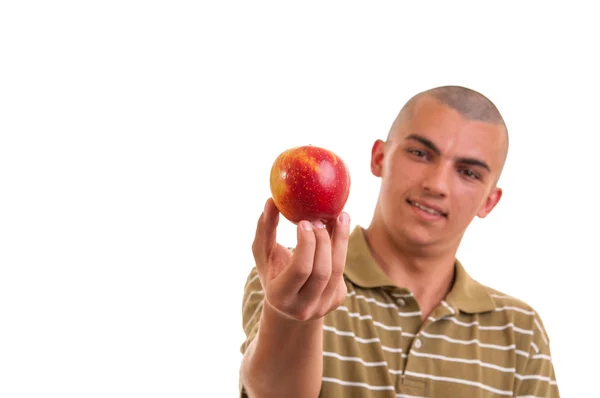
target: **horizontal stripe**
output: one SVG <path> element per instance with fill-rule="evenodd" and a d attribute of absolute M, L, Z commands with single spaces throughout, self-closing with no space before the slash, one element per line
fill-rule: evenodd
<path fill-rule="evenodd" d="M 549 377 L 544 376 L 540 375 L 525 375 L 515 374 L 515 378 L 516 378 L 523 381 L 524 380 L 538 380 L 547 382 L 551 385 L 555 385 L 557 384 L 556 380 L 552 379 Z"/>
<path fill-rule="evenodd" d="M 483 348 L 488 348 L 505 351 L 517 348 L 515 344 L 507 345 L 506 346 L 494 344 L 482 343 L 478 339 L 466 340 L 461 340 L 449 337 L 445 335 L 436 334 L 432 334 L 425 332 L 421 332 L 421 336 L 422 335 L 428 338 L 437 339 L 442 339 L 449 342 L 458 344 L 467 345 L 475 344 Z"/>
<path fill-rule="evenodd" d="M 401 317 L 419 317 L 422 315 L 421 311 L 416 311 L 414 312 L 398 312 L 398 315 Z"/>
<path fill-rule="evenodd" d="M 552 360 L 551 356 L 544 354 L 537 354 L 530 357 L 533 359 L 543 359 L 551 361 Z"/>
<path fill-rule="evenodd" d="M 360 313 L 356 312 L 350 312 L 350 309 L 349 311 L 348 307 L 342 305 L 342 306 L 337 307 L 335 310 L 348 312 L 348 315 L 351 317 L 357 318 L 360 320 L 362 320 L 373 319 L 372 315 L 361 315 Z"/>
<path fill-rule="evenodd" d="M 365 344 L 377 342 L 380 342 L 380 339 L 376 337 L 374 338 L 363 338 L 356 336 L 355 332 L 349 331 L 341 331 L 333 327 L 325 325 L 322 326 L 325 331 L 329 331 L 341 336 L 347 336 L 352 337 L 358 342 Z"/>
<path fill-rule="evenodd" d="M 373 324 L 374 325 L 386 330 L 391 331 L 400 331 L 402 336 L 411 338 L 416 336 L 414 335 L 416 334 L 412 333 L 404 332 L 402 327 L 394 326 L 389 326 L 377 321 L 374 321 Z"/>
<path fill-rule="evenodd" d="M 519 307 L 513 306 L 502 306 L 504 307 L 499 307 L 494 310 L 495 311 L 505 311 L 510 310 L 522 313 L 528 315 L 534 315 L 535 313 L 534 311 L 525 309 Z"/>
<path fill-rule="evenodd" d="M 513 297 L 507 295 L 495 294 L 490 294 L 491 297 L 503 299 L 513 299 Z"/>
<path fill-rule="evenodd" d="M 524 334 L 533 335 L 533 331 L 520 328 L 511 323 L 496 326 L 490 325 L 485 326 L 480 324 L 478 321 L 464 322 L 460 321 L 454 317 L 446 317 L 439 320 L 447 320 L 452 322 L 460 326 L 468 327 L 475 326 L 480 330 L 494 330 L 501 331 L 510 328 L 516 332 Z"/>
<path fill-rule="evenodd" d="M 417 357 L 422 357 L 442 360 L 444 361 L 474 364 L 480 365 L 480 366 L 497 370 L 503 372 L 508 372 L 513 373 L 517 370 L 514 368 L 509 368 L 503 367 L 489 363 L 487 363 L 477 359 L 469 359 L 453 357 L 449 357 L 441 355 L 425 353 L 414 351 L 409 354 Z"/>
<path fill-rule="evenodd" d="M 378 321 L 373 321 L 373 325 L 377 326 L 383 329 L 390 331 L 398 331 L 402 332 L 402 335 L 406 337 L 412 337 L 416 336 L 413 333 L 403 332 L 403 328 L 399 326 L 390 326 L 382 323 Z M 347 312 L 350 317 L 359 319 L 360 320 L 373 320 L 372 315 L 362 315 L 357 312 L 352 312 L 345 306 L 340 306 L 335 310 Z"/>
<path fill-rule="evenodd" d="M 387 362 L 385 361 L 373 362 L 368 362 L 358 357 L 353 357 L 343 356 L 339 354 L 332 352 L 324 351 L 322 356 L 328 357 L 332 357 L 338 359 L 342 361 L 347 361 L 358 362 L 367 367 L 387 366 Z"/>
<path fill-rule="evenodd" d="M 360 387 L 365 388 L 369 390 L 375 391 L 388 390 L 394 391 L 395 390 L 394 386 L 389 385 L 385 385 L 377 386 L 371 385 L 364 382 L 346 381 L 335 378 L 329 377 L 322 377 L 322 381 L 327 382 L 336 383 L 345 386 Z"/>
<path fill-rule="evenodd" d="M 473 381 L 456 378 L 437 376 L 426 374 L 418 373 L 407 371 L 404 373 L 407 375 L 438 381 L 442 381 L 455 383 L 473 386 L 481 388 L 488 391 L 503 395 L 512 395 L 512 392 L 507 390 L 502 390 L 486 385 L 482 383 Z"/>
<path fill-rule="evenodd" d="M 394 303 L 389 303 L 378 301 L 377 299 L 363 295 L 359 295 L 354 291 L 350 293 L 349 293 L 347 297 L 355 296 L 356 299 L 362 300 L 369 303 L 373 303 L 380 307 L 385 308 L 390 308 L 399 309 L 399 307 Z"/>
<path fill-rule="evenodd" d="M 323 330 L 328 331 L 340 336 L 352 337 L 354 339 L 358 342 L 363 344 L 367 344 L 381 342 L 379 338 L 375 337 L 376 338 L 363 338 L 356 336 L 355 332 L 347 331 L 341 331 L 332 326 L 323 325 Z M 398 348 L 388 347 L 384 345 L 379 346 L 382 350 L 394 353 L 400 353 L 403 351 L 402 348 Z"/>
<path fill-rule="evenodd" d="M 516 398 L 547 398 L 545 397 L 534 395 L 520 395 L 515 397 Z"/>
<path fill-rule="evenodd" d="M 380 301 L 372 297 L 365 297 L 367 296 L 357 294 L 353 291 L 354 294 L 348 294 L 347 298 L 348 297 L 355 296 L 356 299 L 359 299 L 369 303 L 372 303 L 382 308 L 389 308 L 400 309 L 397 304 L 392 302 L 388 303 Z M 421 311 L 415 312 L 398 312 L 398 316 L 406 317 L 421 316 Z"/>
<path fill-rule="evenodd" d="M 332 352 L 323 352 L 323 356 L 326 357 L 335 358 L 342 361 L 349 362 L 353 362 L 360 363 L 366 367 L 370 368 L 377 367 L 387 366 L 387 361 L 376 362 L 372 362 L 366 361 L 359 357 L 355 357 L 343 356 L 339 354 Z M 402 370 L 390 369 L 388 367 L 387 371 L 391 374 L 398 375 L 402 374 Z"/>
<path fill-rule="evenodd" d="M 391 295 L 395 298 L 412 298 L 413 296 L 413 294 L 411 293 L 394 293 Z"/>

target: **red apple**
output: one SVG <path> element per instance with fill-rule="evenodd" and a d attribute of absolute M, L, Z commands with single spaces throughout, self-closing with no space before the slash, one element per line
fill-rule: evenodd
<path fill-rule="evenodd" d="M 302 220 L 314 221 L 319 219 L 325 224 L 332 222 L 342 211 L 349 196 L 350 186 L 350 177 L 348 168 L 341 158 L 331 151 L 320 147 L 309 145 L 291 148 L 281 153 L 274 161 L 270 175 L 270 188 L 275 205 L 284 217 L 295 224 Z"/>

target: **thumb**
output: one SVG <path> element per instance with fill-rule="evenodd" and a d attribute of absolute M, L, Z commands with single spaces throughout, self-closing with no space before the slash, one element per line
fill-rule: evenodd
<path fill-rule="evenodd" d="M 279 219 L 279 212 L 274 203 L 273 199 L 270 198 L 266 201 L 264 209 L 258 221 L 253 246 L 253 253 L 257 262 L 262 263 L 266 262 L 270 252 L 276 243 L 276 231 Z"/>

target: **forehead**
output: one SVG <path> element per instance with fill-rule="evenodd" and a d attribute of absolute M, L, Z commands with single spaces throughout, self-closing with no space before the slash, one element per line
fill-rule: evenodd
<path fill-rule="evenodd" d="M 399 131 L 395 133 L 400 140 L 411 134 L 424 136 L 434 143 L 442 152 L 449 155 L 464 156 L 478 155 L 480 158 L 485 156 L 487 161 L 491 162 L 496 158 L 501 158 L 502 150 L 505 144 L 506 135 L 504 126 L 500 124 L 489 123 L 477 120 L 471 120 L 462 115 L 457 111 L 443 104 L 432 97 L 425 96 L 412 105 L 398 127 Z"/>

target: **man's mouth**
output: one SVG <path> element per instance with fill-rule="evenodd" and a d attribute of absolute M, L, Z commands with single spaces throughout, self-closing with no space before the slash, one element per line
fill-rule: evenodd
<path fill-rule="evenodd" d="M 420 209 L 428 213 L 433 215 L 437 215 L 445 217 L 447 217 L 447 213 L 442 212 L 440 209 L 434 208 L 426 205 L 420 202 L 412 201 L 407 199 L 407 202 L 411 205 Z"/>

